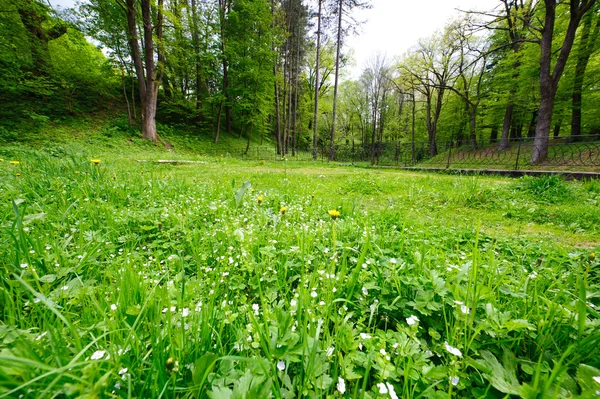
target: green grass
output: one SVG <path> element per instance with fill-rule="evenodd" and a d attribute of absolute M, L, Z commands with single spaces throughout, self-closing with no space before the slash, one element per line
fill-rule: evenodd
<path fill-rule="evenodd" d="M 164 159 L 165 150 L 117 136 L 100 139 L 87 132 L 86 137 L 48 147 L 16 145 L 0 147 L 0 373 L 0 398 L 109 397 L 256 398 L 389 398 L 391 389 L 400 398 L 522 398 L 595 397 L 600 385 L 593 377 L 600 376 L 600 266 L 595 256 L 600 244 L 600 187 L 597 182 L 568 182 L 555 178 L 513 180 L 495 177 L 465 177 L 354 168 L 316 163 L 244 162 L 226 157 L 199 157 L 194 147 L 169 157 L 191 158 L 202 163 L 177 165 L 135 162 L 139 159 Z M 340 217 L 333 221 L 327 212 L 340 209 Z M 244 191 L 243 182 L 250 180 L 252 187 Z"/>

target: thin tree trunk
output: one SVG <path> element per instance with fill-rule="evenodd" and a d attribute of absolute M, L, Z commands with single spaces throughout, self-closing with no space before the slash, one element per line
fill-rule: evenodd
<path fill-rule="evenodd" d="M 224 100 L 221 100 L 219 106 L 219 108 L 217 118 L 217 123 L 214 141 L 215 144 L 217 144 L 219 137 L 220 132 L 221 122 L 223 107 Z"/>
<path fill-rule="evenodd" d="M 501 141 L 500 140 L 499 150 L 503 150 L 509 147 L 510 132 L 512 120 L 514 105 L 511 99 L 509 99 L 509 102 L 506 107 L 503 123 Z"/>
<path fill-rule="evenodd" d="M 572 141 L 580 141 L 582 116 L 581 110 L 582 104 L 582 92 L 585 74 L 590 57 L 595 48 L 596 42 L 600 32 L 600 17 L 596 17 L 596 25 L 590 39 L 590 33 L 593 22 L 594 13 L 590 12 L 584 16 L 584 24 L 578 50 L 577 61 L 575 72 L 572 95 L 572 109 L 571 132 L 571 137 Z"/>
<path fill-rule="evenodd" d="M 416 107 L 415 94 L 413 90 L 412 97 L 412 112 L 411 133 L 411 146 L 412 158 L 412 162 L 413 166 L 416 162 L 415 151 L 415 127 L 416 111 Z"/>
<path fill-rule="evenodd" d="M 339 71 L 340 56 L 342 35 L 342 26 L 343 4 L 344 0 L 339 0 L 338 17 L 337 46 L 336 51 L 335 71 L 334 86 L 333 101 L 332 118 L 332 122 L 330 150 L 330 159 L 331 161 L 335 160 L 335 133 L 337 110 L 337 97 L 338 93 Z"/>
<path fill-rule="evenodd" d="M 196 81 L 196 109 L 199 109 L 201 105 L 201 65 L 199 60 L 200 52 L 199 38 L 197 17 L 196 4 L 196 0 L 191 0 L 191 13 L 192 21 L 191 25 L 192 31 L 192 40 L 194 51 L 194 58 Z"/>
<path fill-rule="evenodd" d="M 130 103 L 127 95 L 127 91 L 125 82 L 125 78 L 123 69 L 121 67 L 121 77 L 124 96 L 124 97 L 126 101 L 128 116 L 128 124 L 131 129 L 131 127 L 133 122 L 132 119 L 132 113 Z"/>
<path fill-rule="evenodd" d="M 319 76 L 320 68 L 321 34 L 322 6 L 323 0 L 318 0 L 318 14 L 317 33 L 316 56 L 315 78 L 314 109 L 314 121 L 313 126 L 314 130 L 313 137 L 313 159 L 316 160 L 317 158 L 318 136 L 318 121 L 319 99 Z"/>

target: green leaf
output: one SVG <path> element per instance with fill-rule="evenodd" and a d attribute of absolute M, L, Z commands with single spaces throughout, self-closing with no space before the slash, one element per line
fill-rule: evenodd
<path fill-rule="evenodd" d="M 208 393 L 209 398 L 214 399 L 229 399 L 232 397 L 232 393 L 233 393 L 231 389 L 224 387 L 215 387 L 211 389 Z"/>
<path fill-rule="evenodd" d="M 600 390 L 600 383 L 595 380 L 594 381 L 594 377 L 600 377 L 600 369 L 584 364 L 582 364 L 578 367 L 577 374 L 577 380 L 582 390 L 582 394 L 595 394 L 595 392 Z"/>
<path fill-rule="evenodd" d="M 239 207 L 241 204 L 244 196 L 247 191 L 251 186 L 251 184 L 250 180 L 247 180 L 242 186 L 242 187 L 235 192 L 235 197 L 236 207 Z"/>
<path fill-rule="evenodd" d="M 23 225 L 27 225 L 35 221 L 43 221 L 46 215 L 46 213 L 39 213 L 35 214 L 29 214 L 24 216 L 23 221 Z"/>
<path fill-rule="evenodd" d="M 195 366 L 192 378 L 195 385 L 199 386 L 200 388 L 203 386 L 206 379 L 214 367 L 218 359 L 218 355 L 208 352 L 200 358 L 195 362 Z"/>
<path fill-rule="evenodd" d="M 490 351 L 482 351 L 481 355 L 483 359 L 475 361 L 475 366 L 479 366 L 480 370 L 484 372 L 484 376 L 491 384 L 495 388 L 501 392 L 508 394 L 517 395 L 519 394 L 521 387 L 516 376 L 516 359 L 513 353 L 507 350 L 503 353 L 503 363 L 502 365 Z"/>

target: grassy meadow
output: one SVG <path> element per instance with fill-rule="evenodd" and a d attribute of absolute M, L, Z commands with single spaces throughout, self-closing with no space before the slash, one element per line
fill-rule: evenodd
<path fill-rule="evenodd" d="M 288 162 L 244 162 L 226 157 L 199 157 L 190 152 L 179 156 L 196 162 L 176 165 L 137 161 L 176 156 L 134 142 L 124 150 L 111 145 L 95 146 L 85 142 L 43 149 L 7 145 L 0 152 L 0 398 L 366 398 L 593 398 L 600 394 L 600 263 L 595 255 L 600 245 L 600 182 L 566 182 L 556 177 L 511 179 L 492 177 L 466 177 Z"/>

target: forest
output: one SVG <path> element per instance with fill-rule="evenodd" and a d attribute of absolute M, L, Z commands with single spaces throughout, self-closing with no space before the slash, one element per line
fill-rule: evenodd
<path fill-rule="evenodd" d="M 524 137 L 534 138 L 537 151 L 531 162 L 543 161 L 550 137 L 566 137 L 574 141 L 600 133 L 599 52 L 600 13 L 597 1 L 547 1 L 501 0 L 493 10 L 466 11 L 430 37 L 423 38 L 404 54 L 374 54 L 357 79 L 351 79 L 345 71 L 352 62 L 352 51 L 344 46 L 347 37 L 361 31 L 361 22 L 353 17 L 354 10 L 372 7 L 370 0 L 265 1 L 261 0 L 164 0 L 158 1 L 92 0 L 72 9 L 53 10 L 38 0 L 2 0 L 0 19 L 0 98 L 4 104 L 0 130 L 6 136 L 23 126 L 38 126 L 48 120 L 73 117 L 102 109 L 119 110 L 149 140 L 156 141 L 160 134 L 155 123 L 190 126 L 212 137 L 217 144 L 222 134 L 253 140 L 271 143 L 281 155 L 294 154 L 297 149 L 325 147 L 333 160 L 336 146 L 353 144 L 374 153 L 376 145 L 427 141 L 430 155 L 437 155 L 439 143 L 454 145 L 498 142 L 499 151 L 507 148 L 512 141 Z"/>
<path fill-rule="evenodd" d="M 600 396 L 600 2 L 593 0 L 498 0 L 493 9 L 463 10 L 430 37 L 424 37 L 402 54 L 374 54 L 365 65 L 356 65 L 349 41 L 366 27 L 359 15 L 378 10 L 376 0 L 85 0 L 70 8 L 55 8 L 40 0 L 0 0 L 0 398 L 365 399 L 591 399 Z"/>

